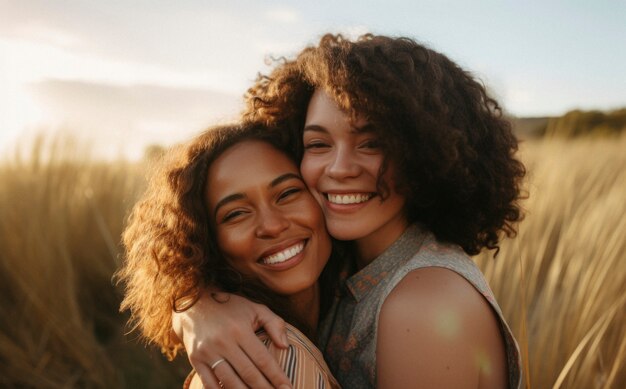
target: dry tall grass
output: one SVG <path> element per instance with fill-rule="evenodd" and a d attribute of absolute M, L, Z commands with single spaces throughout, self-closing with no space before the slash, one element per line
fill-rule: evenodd
<path fill-rule="evenodd" d="M 124 162 L 102 163 L 91 159 L 88 150 L 64 141 L 50 145 L 37 141 L 30 156 L 5 158 L 0 167 L 0 387 L 68 388 L 75 387 L 179 387 L 185 366 L 168 364 L 154 350 L 149 351 L 123 335 L 125 318 L 117 312 L 120 297 L 110 279 L 120 260 L 119 238 L 126 213 L 143 187 L 143 166 Z M 478 258 L 526 354 L 532 388 L 626 388 L 626 303 L 626 137 L 611 140 L 537 141 L 524 146 L 524 158 L 530 170 L 530 197 L 526 204 L 529 214 L 520 227 L 520 237 L 505 244 L 497 259 Z M 523 334 L 524 315 L 527 334 Z"/>
<path fill-rule="evenodd" d="M 67 139 L 49 143 L 40 138 L 35 143 L 29 156 L 6 157 L 0 167 L 0 387 L 62 388 L 175 387 L 180 384 L 180 374 L 175 374 L 156 352 L 148 353 L 142 345 L 124 336 L 124 317 L 118 313 L 119 296 L 111 281 L 111 276 L 119 265 L 120 253 L 119 241 L 125 215 L 144 183 L 137 168 L 126 162 L 104 163 L 92 160 L 87 149 Z"/>
<path fill-rule="evenodd" d="M 479 261 L 509 321 L 521 342 L 533 388 L 626 388 L 626 220 L 626 135 L 619 138 L 533 141 L 523 146 L 523 157 L 529 170 L 529 199 L 524 203 L 529 215 L 521 225 L 518 239 L 506 242 L 495 261 L 482 256 Z"/>

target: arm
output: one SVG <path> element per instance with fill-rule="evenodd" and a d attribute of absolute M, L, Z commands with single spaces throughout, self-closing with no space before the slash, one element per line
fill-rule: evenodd
<path fill-rule="evenodd" d="M 504 343 L 497 318 L 486 300 L 472 285 L 453 271 L 442 268 L 426 268 L 412 271 L 399 283 L 385 301 L 380 313 L 377 343 L 377 388 L 395 388 L 399 387 L 414 388 L 505 388 L 507 383 Z"/>
<path fill-rule="evenodd" d="M 341 388 L 327 366 L 319 349 L 303 334 L 293 326 L 287 325 L 287 335 L 289 343 L 289 348 L 284 348 L 278 347 L 271 339 L 266 332 L 257 333 L 258 338 L 263 342 L 274 359 L 280 364 L 282 369 L 289 375 L 289 379 L 294 383 L 293 386 L 296 389 L 324 388 L 335 389 Z M 193 374 L 190 385 L 184 389 L 202 389 L 202 384 L 197 374 Z"/>
<path fill-rule="evenodd" d="M 242 388 L 248 386 L 256 388 L 272 388 L 290 384 L 283 371 L 256 336 L 255 331 L 264 327 L 275 343 L 285 348 L 288 344 L 285 329 L 285 322 L 266 307 L 249 301 L 240 296 L 224 293 L 214 293 L 207 290 L 191 308 L 183 312 L 173 314 L 173 327 L 176 334 L 183 342 L 191 364 L 197 372 L 206 388 L 218 388 L 218 379 L 228 388 Z M 220 363 L 213 372 L 210 365 L 222 358 L 228 363 Z"/>

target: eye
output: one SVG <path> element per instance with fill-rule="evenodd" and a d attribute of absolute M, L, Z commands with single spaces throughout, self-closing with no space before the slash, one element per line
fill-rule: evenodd
<path fill-rule="evenodd" d="M 308 142 L 307 142 L 304 147 L 306 151 L 312 150 L 311 151 L 324 149 L 325 148 L 330 147 L 329 144 L 320 140 L 316 140 Z"/>
<path fill-rule="evenodd" d="M 288 198 L 291 197 L 296 194 L 301 192 L 302 190 L 301 188 L 293 187 L 291 188 L 289 188 L 283 191 L 279 194 L 278 199 L 280 201 Z"/>
<path fill-rule="evenodd" d="M 228 212 L 222 217 L 221 221 L 222 223 L 231 221 L 245 214 L 244 210 L 237 209 Z"/>
<path fill-rule="evenodd" d="M 374 138 L 375 139 L 370 139 L 366 140 L 359 145 L 360 148 L 373 149 L 379 149 L 381 148 L 381 144 L 379 140 Z"/>

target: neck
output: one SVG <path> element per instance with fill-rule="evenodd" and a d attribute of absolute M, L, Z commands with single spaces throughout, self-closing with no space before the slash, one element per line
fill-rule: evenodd
<path fill-rule="evenodd" d="M 359 271 L 370 263 L 381 254 L 398 239 L 407 228 L 409 224 L 403 214 L 396 219 L 391 220 L 377 230 L 366 236 L 360 239 L 356 240 L 357 260 L 357 267 Z"/>
<path fill-rule="evenodd" d="M 317 281 L 313 286 L 296 294 L 290 296 L 289 298 L 293 312 L 312 330 L 315 332 L 317 328 L 319 317 L 320 300 L 319 285 Z"/>

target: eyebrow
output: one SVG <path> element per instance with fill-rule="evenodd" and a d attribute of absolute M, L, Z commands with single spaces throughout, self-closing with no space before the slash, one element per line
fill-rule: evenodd
<path fill-rule="evenodd" d="M 360 127 L 351 127 L 351 132 L 358 134 L 366 133 L 370 133 L 374 132 L 374 126 L 368 123 Z M 315 132 L 328 133 L 328 131 L 325 127 L 315 124 L 311 124 L 313 125 L 308 125 L 304 127 L 303 132 L 312 131 L 310 132 Z"/>
<path fill-rule="evenodd" d="M 300 181 L 304 181 L 303 180 L 300 174 L 290 172 L 282 175 L 281 175 L 270 182 L 269 187 L 271 188 L 276 186 L 285 181 L 292 179 L 296 179 Z"/>
<path fill-rule="evenodd" d="M 314 132 L 319 132 L 328 133 L 327 129 L 321 126 L 313 124 L 314 125 L 308 125 L 304 127 L 303 132 L 311 131 Z"/>
<path fill-rule="evenodd" d="M 360 127 L 354 129 L 356 133 L 360 134 L 363 133 L 371 133 L 375 132 L 375 128 L 372 124 L 368 123 L 366 123 L 366 124 Z"/>
<path fill-rule="evenodd" d="M 219 209 L 223 206 L 230 202 L 231 202 L 244 199 L 247 197 L 245 195 L 240 193 L 235 193 L 237 194 L 232 194 L 225 197 L 218 202 L 215 207 L 214 213 L 214 217 L 216 217 Z"/>
<path fill-rule="evenodd" d="M 291 179 L 296 179 L 303 182 L 301 175 L 294 173 L 290 172 L 281 175 L 271 181 L 267 188 L 272 188 L 282 183 Z M 247 196 L 242 193 L 235 193 L 225 197 L 218 202 L 215 207 L 214 214 L 215 218 L 219 209 L 223 206 L 231 202 L 247 198 Z"/>

